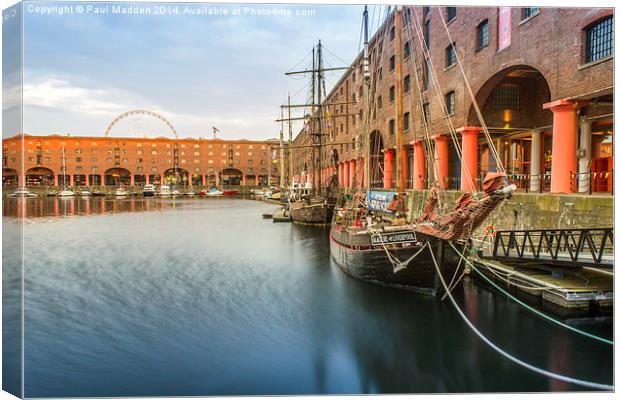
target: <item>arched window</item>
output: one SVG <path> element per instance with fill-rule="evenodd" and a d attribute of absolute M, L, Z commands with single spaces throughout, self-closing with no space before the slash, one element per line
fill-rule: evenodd
<path fill-rule="evenodd" d="M 608 57 L 613 54 L 613 15 L 602 19 L 591 25 L 586 30 L 586 41 L 585 62 L 587 63 Z"/>

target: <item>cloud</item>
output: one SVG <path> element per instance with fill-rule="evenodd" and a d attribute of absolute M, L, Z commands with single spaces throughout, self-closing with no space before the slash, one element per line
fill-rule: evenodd
<path fill-rule="evenodd" d="M 21 105 L 22 96 L 21 85 L 15 85 L 7 88 L 3 90 L 3 94 L 2 109 L 4 111 L 17 107 Z"/>
<path fill-rule="evenodd" d="M 161 114 L 173 124 L 181 137 L 195 137 L 209 135 L 212 126 L 217 126 L 221 131 L 226 133 L 225 138 L 239 138 L 244 135 L 257 139 L 270 134 L 273 129 L 264 130 L 267 125 L 270 129 L 274 124 L 272 116 L 256 111 L 232 109 L 224 110 L 211 110 L 206 113 L 190 113 L 176 112 L 161 106 L 139 95 L 117 88 L 99 88 L 76 84 L 65 78 L 49 77 L 24 85 L 24 103 L 26 123 L 28 127 L 40 134 L 49 134 L 44 126 L 36 122 L 40 119 L 47 122 L 57 130 L 68 132 L 76 130 L 75 125 L 79 119 L 81 127 L 87 120 L 89 128 L 80 128 L 73 134 L 85 134 L 102 135 L 105 126 L 121 113 L 134 109 L 147 109 Z M 154 126 L 149 126 L 152 130 L 168 129 L 155 121 Z M 126 127 L 119 124 L 116 134 L 121 134 Z"/>
<path fill-rule="evenodd" d="M 138 100 L 135 95 L 120 90 L 114 89 L 87 88 L 72 85 L 69 81 L 55 78 L 50 78 L 34 83 L 30 83 L 24 84 L 24 107 L 39 107 L 50 108 L 65 112 L 68 111 L 83 113 L 90 115 L 115 115 L 127 110 L 130 106 L 129 103 L 121 99 L 134 99 L 133 104 Z"/>

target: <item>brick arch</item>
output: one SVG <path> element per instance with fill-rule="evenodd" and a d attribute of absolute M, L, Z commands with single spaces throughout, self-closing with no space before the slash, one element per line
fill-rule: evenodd
<path fill-rule="evenodd" d="M 2 171 L 2 175 L 5 176 L 15 176 L 19 175 L 19 173 L 16 169 L 10 168 L 3 168 Z"/>
<path fill-rule="evenodd" d="M 487 102 L 491 99 L 491 95 L 496 87 L 502 83 L 512 84 L 520 86 L 526 84 L 533 87 L 538 93 L 532 95 L 532 90 L 525 91 L 529 96 L 538 96 L 531 111 L 535 113 L 537 118 L 532 118 L 533 127 L 538 126 L 543 126 L 550 121 L 551 116 L 549 112 L 544 111 L 542 105 L 554 98 L 550 84 L 546 74 L 537 67 L 519 62 L 515 62 L 513 65 L 506 67 L 495 73 L 484 81 L 481 81 L 478 86 L 472 88 L 475 94 L 476 100 L 488 125 L 493 126 L 495 117 L 486 110 Z M 471 126 L 479 126 L 480 124 L 473 104 L 467 95 L 466 97 L 468 110 L 466 125 Z M 521 79 L 519 75 L 527 76 Z"/>
<path fill-rule="evenodd" d="M 121 167 L 114 167 L 106 170 L 104 174 L 104 185 L 108 186 L 117 185 L 131 185 L 131 177 L 132 173 L 129 169 Z"/>
<path fill-rule="evenodd" d="M 27 169 L 26 174 L 27 175 L 55 175 L 56 173 L 54 170 L 48 167 L 34 167 Z"/>
<path fill-rule="evenodd" d="M 582 18 L 580 24 L 582 31 L 588 28 L 592 25 L 600 20 L 610 16 L 614 15 L 613 9 L 594 9 L 589 13 L 585 14 Z"/>

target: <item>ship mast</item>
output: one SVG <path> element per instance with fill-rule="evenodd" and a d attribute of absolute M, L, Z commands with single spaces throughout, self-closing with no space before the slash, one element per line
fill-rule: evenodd
<path fill-rule="evenodd" d="M 317 58 L 318 56 L 317 65 L 317 82 L 318 86 L 317 101 L 318 127 L 317 133 L 318 145 L 318 163 L 318 186 L 319 196 L 323 195 L 322 194 L 322 144 L 322 98 L 321 94 L 322 92 L 322 49 L 321 40 L 319 39 L 317 51 Z"/>
<path fill-rule="evenodd" d="M 313 46 L 312 55 L 312 66 L 311 89 L 312 96 L 311 107 L 311 114 L 309 127 L 310 131 L 310 135 L 312 139 L 313 145 L 315 140 L 315 131 L 314 127 L 315 123 L 315 88 L 316 84 L 315 80 L 316 74 L 315 49 Z M 316 196 L 316 162 L 315 147 L 313 146 L 311 151 L 312 163 L 312 197 Z"/>
<path fill-rule="evenodd" d="M 284 139 L 284 122 L 283 109 L 281 109 L 281 120 L 282 118 L 280 133 L 279 159 L 280 163 L 280 179 L 279 183 L 280 189 L 284 187 L 285 172 L 284 163 L 284 149 L 283 145 Z"/>
<path fill-rule="evenodd" d="M 367 191 L 370 191 L 371 185 L 371 160 L 370 137 L 369 121 L 370 107 L 369 108 L 370 100 L 370 88 L 371 82 L 370 78 L 369 57 L 368 20 L 368 13 L 367 6 L 365 6 L 363 16 L 364 38 L 363 74 L 364 80 L 366 87 L 365 109 L 366 127 L 367 131 L 365 143 L 364 170 L 364 178 Z"/>
<path fill-rule="evenodd" d="M 395 31 L 396 35 L 395 40 L 396 72 L 395 70 L 396 86 L 396 117 L 395 115 L 397 129 L 396 140 L 396 161 L 397 165 L 396 172 L 396 183 L 397 193 L 403 193 L 408 184 L 406 184 L 407 178 L 406 174 L 407 166 L 406 149 L 403 142 L 403 111 L 402 62 L 402 40 L 401 36 L 402 30 L 402 6 L 397 6 L 395 13 Z"/>
<path fill-rule="evenodd" d="M 288 185 L 291 186 L 292 184 L 293 175 L 292 156 L 292 152 L 291 148 L 292 144 L 292 130 L 291 113 L 290 92 L 288 98 L 288 128 L 289 134 L 287 154 L 288 166 Z"/>

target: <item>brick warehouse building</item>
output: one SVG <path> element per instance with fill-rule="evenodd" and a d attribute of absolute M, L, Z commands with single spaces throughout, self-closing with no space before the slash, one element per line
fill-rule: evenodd
<path fill-rule="evenodd" d="M 495 161 L 491 156 L 457 60 L 458 56 L 487 126 L 507 172 L 522 191 L 581 192 L 612 192 L 613 177 L 613 9 L 474 7 L 403 7 L 402 52 L 403 131 L 408 150 L 407 178 L 409 188 L 422 189 L 428 185 L 422 140 L 426 129 L 433 140 L 438 183 L 443 188 L 468 189 L 449 131 L 443 107 L 448 111 L 463 148 L 463 161 L 479 180 L 486 172 L 495 170 Z M 351 187 L 364 185 L 363 166 L 364 153 L 360 146 L 363 125 L 362 112 L 367 90 L 362 78 L 362 55 L 361 53 L 325 99 L 328 142 L 346 142 L 341 145 L 327 146 L 330 156 L 322 167 L 323 176 L 337 169 L 341 185 Z M 396 39 L 393 12 L 369 42 L 370 69 L 377 84 L 370 130 L 371 156 L 380 166 L 371 178 L 373 187 L 393 188 L 395 177 L 395 131 L 398 124 L 394 98 L 396 94 Z M 310 149 L 294 149 L 294 178 L 304 180 L 311 162 Z M 294 141 L 294 145 L 310 144 L 309 133 L 302 129 Z M 421 42 L 428 44 L 429 54 L 423 54 Z M 354 104 L 329 105 L 344 102 L 358 102 Z M 337 165 L 329 164 L 335 157 Z"/>
<path fill-rule="evenodd" d="M 218 185 L 244 185 L 251 186 L 266 185 L 270 175 L 273 183 L 277 181 L 280 172 L 271 147 L 279 141 L 268 141 L 192 139 L 95 137 L 83 137 L 63 135 L 36 136 L 28 135 L 18 135 L 3 140 L 3 186 L 26 185 L 30 187 L 43 186 L 116 186 L 121 182 L 126 185 L 173 183 L 176 176 L 180 185 L 188 185 L 190 180 L 195 187 Z M 21 168 L 22 138 L 23 142 L 24 168 Z M 63 175 L 62 155 L 64 151 L 66 170 Z"/>

